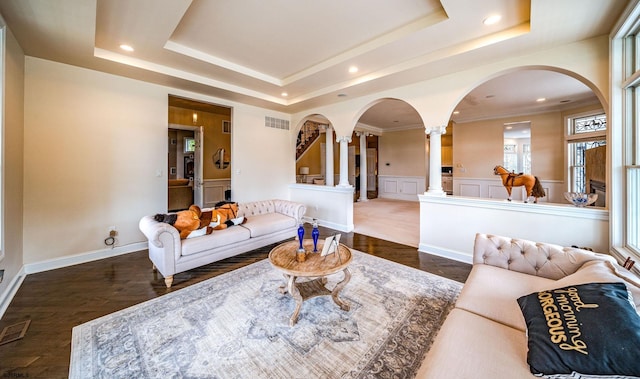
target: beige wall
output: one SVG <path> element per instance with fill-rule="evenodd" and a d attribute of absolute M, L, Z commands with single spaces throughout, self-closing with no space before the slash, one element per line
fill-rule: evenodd
<path fill-rule="evenodd" d="M 426 137 L 424 128 L 385 133 L 379 137 L 379 175 L 416 176 L 426 176 Z"/>
<path fill-rule="evenodd" d="M 231 177 L 231 171 L 233 162 L 225 169 L 219 169 L 214 166 L 213 156 L 219 148 L 224 148 L 226 152 L 225 155 L 231 155 L 231 133 L 222 133 L 222 121 L 231 121 L 229 116 L 201 111 L 197 111 L 198 115 L 198 125 L 203 127 L 204 132 L 203 163 L 203 179 L 227 179 Z M 171 106 L 169 109 L 169 123 L 173 123 L 183 125 L 192 125 L 193 110 L 185 109 Z"/>
<path fill-rule="evenodd" d="M 531 121 L 532 174 L 543 180 L 553 180 L 564 181 L 566 168 L 565 159 L 565 117 L 591 111 L 603 111 L 600 104 L 580 107 L 561 112 L 551 112 L 533 115 L 510 117 L 456 124 L 453 137 L 454 145 L 453 153 L 454 159 L 454 176 L 462 178 L 485 178 L 493 176 L 493 167 L 498 164 L 502 164 L 503 134 L 503 128 L 505 123 L 524 121 Z M 461 168 L 465 169 L 464 173 Z"/>
<path fill-rule="evenodd" d="M 2 249 L 5 257 L 0 262 L 0 268 L 5 270 L 4 278 L 0 286 L 0 295 L 4 292 L 21 269 L 23 262 L 23 202 L 24 129 L 24 53 L 9 30 L 6 29 L 6 53 L 4 59 L 4 74 L 5 86 L 4 93 L 3 154 L 3 167 L 2 192 L 4 199 L 2 213 Z"/>
<path fill-rule="evenodd" d="M 564 156 L 564 130 L 562 117 L 560 112 L 552 112 L 529 117 L 531 121 L 532 174 L 544 180 L 556 180 L 563 181 L 566 164 Z"/>
<path fill-rule="evenodd" d="M 26 58 L 25 96 L 25 227 L 24 262 L 30 263 L 63 256 L 103 249 L 109 226 L 115 225 L 119 231 L 118 244 L 123 245 L 143 240 L 137 226 L 140 216 L 166 210 L 166 182 L 167 94 L 156 87 L 145 83 L 30 57 Z"/>
<path fill-rule="evenodd" d="M 487 178 L 493 176 L 493 168 L 499 164 L 503 164 L 503 131 L 505 123 L 524 121 L 531 121 L 532 174 L 543 180 L 563 180 L 564 176 L 563 150 L 564 142 L 564 131 L 560 112 L 552 112 L 543 114 L 503 118 L 456 124 L 453 138 L 454 144 L 453 156 L 454 160 L 454 176 L 464 178 Z"/>

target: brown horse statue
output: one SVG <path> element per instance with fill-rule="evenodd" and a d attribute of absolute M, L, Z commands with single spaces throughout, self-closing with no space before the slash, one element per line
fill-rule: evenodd
<path fill-rule="evenodd" d="M 511 193 L 513 187 L 524 186 L 525 188 L 527 197 L 525 198 L 524 203 L 527 203 L 530 197 L 534 197 L 534 203 L 537 203 L 538 198 L 546 196 L 544 189 L 537 177 L 529 174 L 517 174 L 513 172 L 509 172 L 507 169 L 500 165 L 494 167 L 494 175 L 501 175 L 502 183 L 508 193 L 507 201 L 511 201 Z"/>

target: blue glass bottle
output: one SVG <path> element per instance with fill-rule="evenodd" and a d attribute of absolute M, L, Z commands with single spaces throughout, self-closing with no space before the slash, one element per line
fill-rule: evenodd
<path fill-rule="evenodd" d="M 314 248 L 313 252 L 317 252 L 317 244 L 319 236 L 319 233 L 317 220 L 314 219 L 313 222 L 312 236 L 313 240 Z"/>
<path fill-rule="evenodd" d="M 304 251 L 303 247 L 304 229 L 303 223 L 300 223 L 298 230 L 299 246 L 299 251 Z"/>

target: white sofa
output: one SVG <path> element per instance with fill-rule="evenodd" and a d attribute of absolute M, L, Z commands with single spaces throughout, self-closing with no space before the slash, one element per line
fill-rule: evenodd
<path fill-rule="evenodd" d="M 148 239 L 149 245 L 149 256 L 155 268 L 164 276 L 166 286 L 171 287 L 174 275 L 188 270 L 296 236 L 298 226 L 301 222 L 306 210 L 305 204 L 278 199 L 272 200 L 238 203 L 238 217 L 244 216 L 247 221 L 243 224 L 229 227 L 222 230 L 215 230 L 212 234 L 181 240 L 177 229 L 168 224 L 155 221 L 153 215 L 143 217 L 139 223 L 139 227 Z"/>
<path fill-rule="evenodd" d="M 473 267 L 454 308 L 446 318 L 417 374 L 416 378 L 454 378 L 458 379 L 473 378 L 509 379 L 520 378 L 536 378 L 531 372 L 527 360 L 528 349 L 525 319 L 517 301 L 519 297 L 540 291 L 593 282 L 624 282 L 633 296 L 636 310 L 640 310 L 640 281 L 636 276 L 619 266 L 613 257 L 579 249 L 477 233 L 474 245 Z"/>

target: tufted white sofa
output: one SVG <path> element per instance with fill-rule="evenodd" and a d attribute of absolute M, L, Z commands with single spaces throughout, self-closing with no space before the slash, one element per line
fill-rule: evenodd
<path fill-rule="evenodd" d="M 155 268 L 164 276 L 166 286 L 171 287 L 175 274 L 252 250 L 270 244 L 294 237 L 306 211 L 306 206 L 300 203 L 277 199 L 273 200 L 238 203 L 238 217 L 246 217 L 246 223 L 221 230 L 215 230 L 212 234 L 181 240 L 178 231 L 171 225 L 155 221 L 152 215 L 143 217 L 139 223 L 139 227 L 148 240 L 149 248 L 149 256 Z"/>
<path fill-rule="evenodd" d="M 527 362 L 527 341 L 525 321 L 516 299 L 531 293 L 548 289 L 593 282 L 624 282 L 634 298 L 636 309 L 640 311 L 640 279 L 619 266 L 613 257 L 579 249 L 485 234 L 477 234 L 474 242 L 473 267 L 454 308 L 447 317 L 417 374 L 417 378 L 495 379 L 536 378 L 530 371 Z"/>

